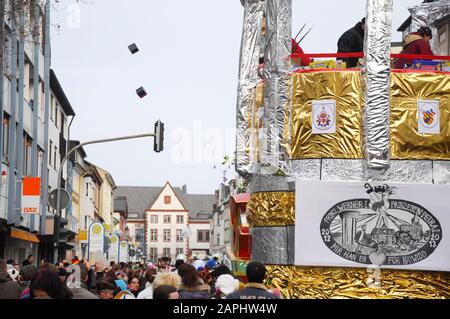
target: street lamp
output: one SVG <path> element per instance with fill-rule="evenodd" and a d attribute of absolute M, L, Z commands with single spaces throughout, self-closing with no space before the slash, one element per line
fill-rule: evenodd
<path fill-rule="evenodd" d="M 154 147 L 156 152 L 162 151 L 163 147 L 163 143 L 164 125 L 160 120 L 155 123 L 155 133 L 150 133 L 134 135 L 118 137 L 105 139 L 95 140 L 90 141 L 82 143 L 72 148 L 64 157 L 61 162 L 58 171 L 56 208 L 58 218 L 61 216 L 60 197 L 61 189 L 62 169 L 65 163 L 71 154 L 76 150 L 86 145 L 103 143 L 124 140 L 135 139 L 147 137 L 154 137 L 157 144 L 158 145 Z"/>

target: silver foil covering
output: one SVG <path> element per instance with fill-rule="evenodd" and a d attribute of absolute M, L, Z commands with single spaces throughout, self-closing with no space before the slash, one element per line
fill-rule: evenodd
<path fill-rule="evenodd" d="M 248 187 L 248 191 L 251 193 L 260 192 L 287 191 L 291 190 L 290 189 L 289 180 L 284 176 L 268 175 L 256 174 L 251 176 Z"/>
<path fill-rule="evenodd" d="M 322 162 L 321 180 L 326 181 L 361 181 L 365 180 L 364 171 L 364 160 L 340 159 L 323 159 Z"/>
<path fill-rule="evenodd" d="M 433 161 L 433 180 L 435 184 L 450 184 L 450 161 Z"/>
<path fill-rule="evenodd" d="M 257 138 L 252 134 L 257 134 L 254 130 L 250 130 L 248 124 L 251 116 L 252 108 L 255 103 L 256 93 L 256 86 L 259 80 L 258 73 L 259 58 L 260 54 L 259 49 L 259 45 L 262 29 L 263 14 L 265 6 L 264 0 L 246 0 L 244 4 L 244 11 L 243 30 L 241 43 L 239 77 L 236 115 L 237 113 L 236 148 L 236 171 L 243 175 L 251 174 L 255 169 L 256 160 L 254 157 L 256 153 L 255 145 L 251 142 Z"/>
<path fill-rule="evenodd" d="M 291 265 L 295 263 L 295 225 L 291 225 L 293 226 L 287 226 L 287 246 L 288 260 L 288 264 Z"/>
<path fill-rule="evenodd" d="M 391 182 L 402 183 L 431 184 L 433 179 L 433 170 L 431 161 L 415 161 L 393 160 L 387 172 L 382 176 L 382 180 Z M 321 176 L 323 181 L 365 181 L 366 179 L 364 175 L 364 160 L 338 159 L 324 159 L 322 163 L 322 169 Z"/>
<path fill-rule="evenodd" d="M 389 146 L 390 130 L 389 124 L 390 114 L 390 48 L 392 21 L 393 0 L 367 0 L 367 7 L 366 26 L 364 43 L 365 63 L 364 71 L 365 87 L 365 98 L 366 104 L 363 111 L 364 145 L 365 157 L 367 161 L 367 171 L 366 173 L 368 178 L 378 178 L 388 169 L 390 160 Z"/>
<path fill-rule="evenodd" d="M 289 142 L 285 140 L 285 136 L 284 132 L 286 125 L 285 121 L 290 118 L 290 102 L 289 81 L 291 46 L 291 28 L 292 6 L 291 0 L 266 0 L 266 22 L 267 26 L 266 43 L 266 48 L 264 54 L 264 75 L 265 79 L 263 131 L 260 138 L 261 152 L 261 160 L 262 166 L 266 168 L 260 172 L 263 174 L 279 174 L 287 173 L 289 164 Z"/>
<path fill-rule="evenodd" d="M 288 265 L 288 246 L 287 227 L 251 227 L 252 245 L 252 254 L 251 259 L 254 261 L 258 261 L 266 264 L 281 265 Z"/>
<path fill-rule="evenodd" d="M 298 179 L 301 180 L 310 180 L 319 181 L 321 174 L 321 159 L 305 159 L 303 160 L 291 160 L 290 169 L 291 169 L 290 174 L 290 180 L 294 181 Z"/>
<path fill-rule="evenodd" d="M 445 55 L 447 52 L 437 52 L 438 44 L 438 40 L 439 40 L 437 27 L 435 23 L 446 16 L 450 15 L 450 0 L 442 0 L 436 2 L 426 3 L 410 8 L 409 9 L 412 17 L 411 30 L 414 32 L 423 26 L 427 26 L 431 28 L 433 36 L 430 42 L 431 47 L 434 53 L 438 55 Z"/>

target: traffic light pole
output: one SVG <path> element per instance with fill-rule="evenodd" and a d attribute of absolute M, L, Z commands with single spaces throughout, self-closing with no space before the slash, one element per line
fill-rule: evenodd
<path fill-rule="evenodd" d="M 58 217 L 61 217 L 62 210 L 60 208 L 60 194 L 62 174 L 62 169 L 65 163 L 71 154 L 76 150 L 84 146 L 92 144 L 96 144 L 116 141 L 134 139 L 142 138 L 147 137 L 157 137 L 157 134 L 153 133 L 146 133 L 148 134 L 143 134 L 126 136 L 113 138 L 103 139 L 90 141 L 82 143 L 69 150 L 69 152 L 65 155 L 60 164 L 58 171 L 58 177 L 57 184 L 58 188 L 57 195 L 57 202 L 56 209 Z M 58 258 L 59 260 L 59 255 Z"/>

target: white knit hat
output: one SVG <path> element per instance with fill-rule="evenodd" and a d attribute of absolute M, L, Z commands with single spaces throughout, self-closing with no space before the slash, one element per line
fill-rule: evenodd
<path fill-rule="evenodd" d="M 220 275 L 217 279 L 215 286 L 215 287 L 220 289 L 220 291 L 226 295 L 230 294 L 239 289 L 239 280 L 236 279 L 232 276 L 228 274 L 223 274 L 225 275 Z"/>

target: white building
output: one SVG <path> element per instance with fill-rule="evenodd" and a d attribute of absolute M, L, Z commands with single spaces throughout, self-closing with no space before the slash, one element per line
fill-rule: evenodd
<path fill-rule="evenodd" d="M 182 189 L 172 187 L 168 182 L 162 187 L 132 187 L 118 186 L 115 193 L 116 197 L 122 196 L 127 198 L 128 210 L 128 217 L 127 221 L 130 235 L 135 241 L 143 244 L 147 258 L 155 262 L 162 257 L 170 257 L 173 262 L 179 253 L 188 254 L 193 250 L 202 253 L 209 253 L 209 241 L 210 219 L 214 195 L 195 195 L 186 193 L 186 186 Z"/>

